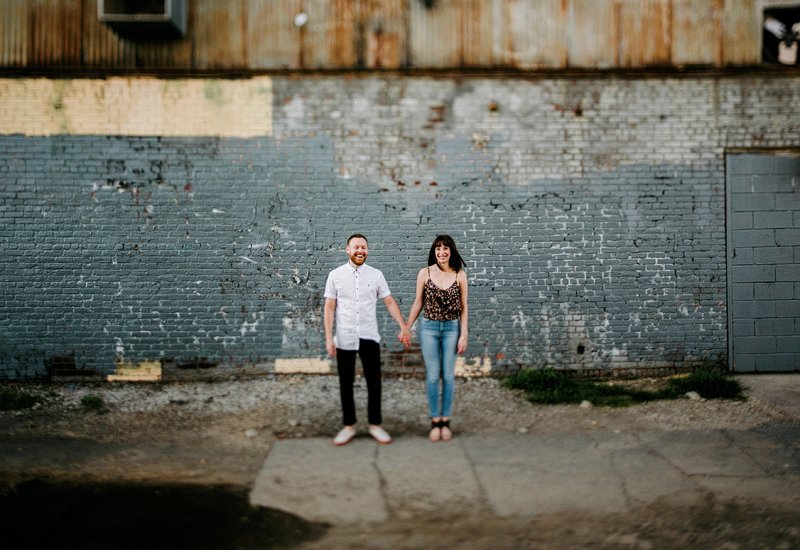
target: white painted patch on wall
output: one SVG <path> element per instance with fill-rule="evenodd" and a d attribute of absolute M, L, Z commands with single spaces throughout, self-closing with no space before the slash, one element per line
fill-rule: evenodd
<path fill-rule="evenodd" d="M 527 328 L 527 325 L 531 318 L 528 316 L 520 309 L 512 316 L 513 327 L 518 327 L 524 330 Z"/>
<path fill-rule="evenodd" d="M 332 372 L 331 361 L 323 359 L 301 358 L 279 358 L 275 360 L 275 372 L 279 374 L 329 374 Z"/>
<path fill-rule="evenodd" d="M 182 136 L 191 137 L 217 136 L 246 138 L 272 135 L 272 81 L 270 77 L 261 76 L 248 79 L 163 79 L 151 77 L 115 77 L 97 79 L 0 78 L 0 134 L 21 134 L 29 136 L 72 135 Z"/>
<path fill-rule="evenodd" d="M 255 333 L 259 323 L 258 319 L 251 322 L 244 321 L 240 328 L 240 333 L 243 338 L 248 333 Z"/>
<path fill-rule="evenodd" d="M 283 105 L 283 112 L 285 119 L 284 123 L 286 124 L 289 129 L 296 130 L 302 129 L 307 123 L 305 104 L 302 97 L 294 96 Z"/>

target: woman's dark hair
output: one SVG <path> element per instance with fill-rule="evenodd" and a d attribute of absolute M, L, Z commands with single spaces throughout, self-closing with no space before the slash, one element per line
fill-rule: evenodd
<path fill-rule="evenodd" d="M 428 259 L 428 265 L 432 265 L 437 263 L 435 252 L 437 246 L 443 245 L 448 247 L 450 251 L 449 266 L 457 272 L 466 267 L 466 264 L 459 253 L 453 238 L 445 234 L 443 234 L 436 237 L 430 249 Z"/>

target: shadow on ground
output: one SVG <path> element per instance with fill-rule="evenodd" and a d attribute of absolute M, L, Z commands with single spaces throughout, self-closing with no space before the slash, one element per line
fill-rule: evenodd
<path fill-rule="evenodd" d="M 248 489 L 222 486 L 104 484 L 34 481 L 28 481 L 13 486 L 7 485 L 0 488 L 0 530 L 3 534 L 3 548 L 16 550 L 49 548 L 116 549 L 166 548 L 173 549 L 245 549 L 282 548 L 317 539 L 325 534 L 328 526 L 305 521 L 290 514 L 248 505 Z"/>

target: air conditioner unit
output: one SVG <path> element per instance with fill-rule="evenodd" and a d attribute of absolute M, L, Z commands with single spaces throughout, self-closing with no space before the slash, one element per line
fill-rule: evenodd
<path fill-rule="evenodd" d="M 98 16 L 100 20 L 111 28 L 122 37 L 134 40 L 153 41 L 175 39 L 184 37 L 187 25 L 187 0 L 98 0 Z"/>

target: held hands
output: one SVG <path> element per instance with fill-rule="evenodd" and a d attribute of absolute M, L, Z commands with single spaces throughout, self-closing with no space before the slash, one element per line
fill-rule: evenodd
<path fill-rule="evenodd" d="M 411 332 L 407 327 L 403 327 L 399 333 L 397 337 L 400 342 L 403 343 L 404 347 L 406 348 L 410 347 L 411 343 Z"/>
<path fill-rule="evenodd" d="M 397 335 L 397 339 L 407 348 L 409 348 L 411 344 L 412 337 L 410 329 L 408 327 L 404 327 Z M 466 335 L 463 335 L 459 337 L 457 344 L 457 354 L 463 354 L 466 350 L 468 346 L 468 339 Z M 333 355 L 335 355 L 335 347 L 333 351 Z"/>

